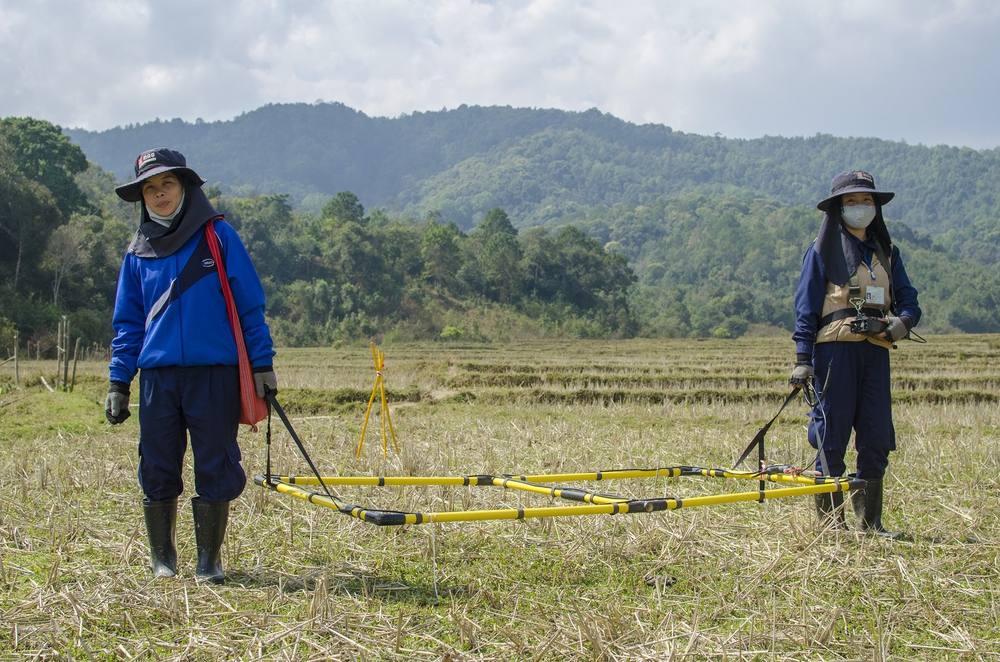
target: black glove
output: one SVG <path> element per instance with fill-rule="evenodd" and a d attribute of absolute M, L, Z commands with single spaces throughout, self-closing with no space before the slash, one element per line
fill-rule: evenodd
<path fill-rule="evenodd" d="M 111 381 L 105 404 L 106 412 L 106 417 L 111 424 L 118 424 L 122 423 L 130 416 L 129 405 L 130 388 L 128 383 L 117 381 Z"/>
<path fill-rule="evenodd" d="M 265 395 L 265 388 L 268 393 L 277 394 L 278 390 L 276 377 L 272 366 L 262 366 L 253 368 L 253 374 L 256 392 L 257 396 L 263 398 Z"/>
<path fill-rule="evenodd" d="M 814 375 L 814 370 L 810 358 L 808 354 L 798 354 L 797 359 L 790 376 L 789 383 L 797 388 L 803 387 L 807 385 Z"/>
<path fill-rule="evenodd" d="M 885 337 L 893 342 L 896 342 L 906 337 L 909 332 L 909 328 L 906 323 L 906 319 L 899 317 L 887 317 L 888 325 L 885 331 Z"/>

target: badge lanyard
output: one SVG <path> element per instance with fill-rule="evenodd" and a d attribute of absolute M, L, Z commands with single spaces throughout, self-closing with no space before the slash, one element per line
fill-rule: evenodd
<path fill-rule="evenodd" d="M 865 264 L 869 271 L 872 281 L 872 282 L 876 282 L 876 276 L 875 276 L 872 264 L 871 259 L 865 255 L 864 251 L 862 251 L 862 258 Z"/>

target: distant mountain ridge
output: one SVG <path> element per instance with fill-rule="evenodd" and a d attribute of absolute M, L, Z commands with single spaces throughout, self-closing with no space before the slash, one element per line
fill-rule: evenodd
<path fill-rule="evenodd" d="M 473 227 L 492 206 L 504 206 L 516 226 L 527 227 L 554 222 L 587 209 L 623 203 L 648 204 L 665 195 L 699 193 L 719 198 L 737 193 L 793 205 L 813 205 L 826 194 L 834 173 L 855 167 L 873 172 L 879 186 L 898 193 L 886 215 L 930 234 L 964 229 L 979 221 L 1000 218 L 1000 149 L 980 150 L 942 146 L 929 147 L 869 138 L 838 138 L 827 135 L 799 138 L 766 137 L 748 140 L 686 134 L 658 124 L 635 125 L 594 109 L 583 112 L 525 108 L 462 106 L 452 110 L 417 112 L 395 118 L 371 117 L 338 103 L 268 105 L 228 121 L 187 123 L 177 119 L 91 132 L 75 129 L 65 131 L 91 159 L 123 180 L 129 179 L 132 160 L 141 149 L 165 145 L 181 150 L 203 176 L 230 189 L 248 185 L 258 192 L 290 193 L 297 203 L 310 193 L 331 196 L 348 189 L 366 205 L 419 216 L 435 208 L 464 228 Z"/>

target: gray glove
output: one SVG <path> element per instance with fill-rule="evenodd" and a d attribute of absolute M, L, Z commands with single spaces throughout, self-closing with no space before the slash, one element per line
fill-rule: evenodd
<path fill-rule="evenodd" d="M 105 406 L 105 411 L 107 419 L 112 425 L 123 423 L 130 415 L 129 406 L 130 386 L 124 382 L 116 381 L 112 381 L 109 387 L 109 391 L 106 397 Z"/>
<path fill-rule="evenodd" d="M 255 385 L 256 395 L 261 398 L 265 397 L 265 389 L 274 395 L 278 392 L 276 376 L 271 365 L 254 368 L 253 374 Z"/>
<path fill-rule="evenodd" d="M 887 317 L 888 325 L 885 334 L 886 338 L 891 340 L 892 342 L 896 342 L 904 338 L 908 335 L 909 329 L 901 317 Z"/>
<path fill-rule="evenodd" d="M 814 375 L 814 371 L 813 366 L 809 363 L 797 362 L 794 367 L 789 380 L 789 383 L 797 388 L 800 388 L 806 386 Z"/>

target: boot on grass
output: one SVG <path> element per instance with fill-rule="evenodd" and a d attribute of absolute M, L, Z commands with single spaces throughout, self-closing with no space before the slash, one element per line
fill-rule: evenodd
<path fill-rule="evenodd" d="M 821 527 L 842 530 L 847 530 L 844 514 L 844 496 L 843 492 L 839 492 L 815 494 L 814 497 L 818 516 Z"/>
<path fill-rule="evenodd" d="M 883 478 L 868 478 L 866 482 L 866 486 L 856 491 L 851 490 L 851 500 L 855 516 L 860 530 L 883 537 L 895 540 L 905 537 L 904 533 L 886 531 L 882 523 L 883 497 Z"/>
<path fill-rule="evenodd" d="M 198 558 L 196 570 L 196 578 L 216 584 L 222 584 L 225 580 L 221 562 L 221 547 L 224 542 L 229 510 L 229 502 L 212 502 L 204 501 L 198 498 L 192 498 L 192 509 L 195 527 L 195 534 Z"/>
<path fill-rule="evenodd" d="M 149 545 L 152 574 L 156 577 L 174 577 L 176 573 L 177 562 L 176 543 L 176 530 L 177 498 L 165 500 L 155 501 L 143 500 L 143 507 Z"/>

